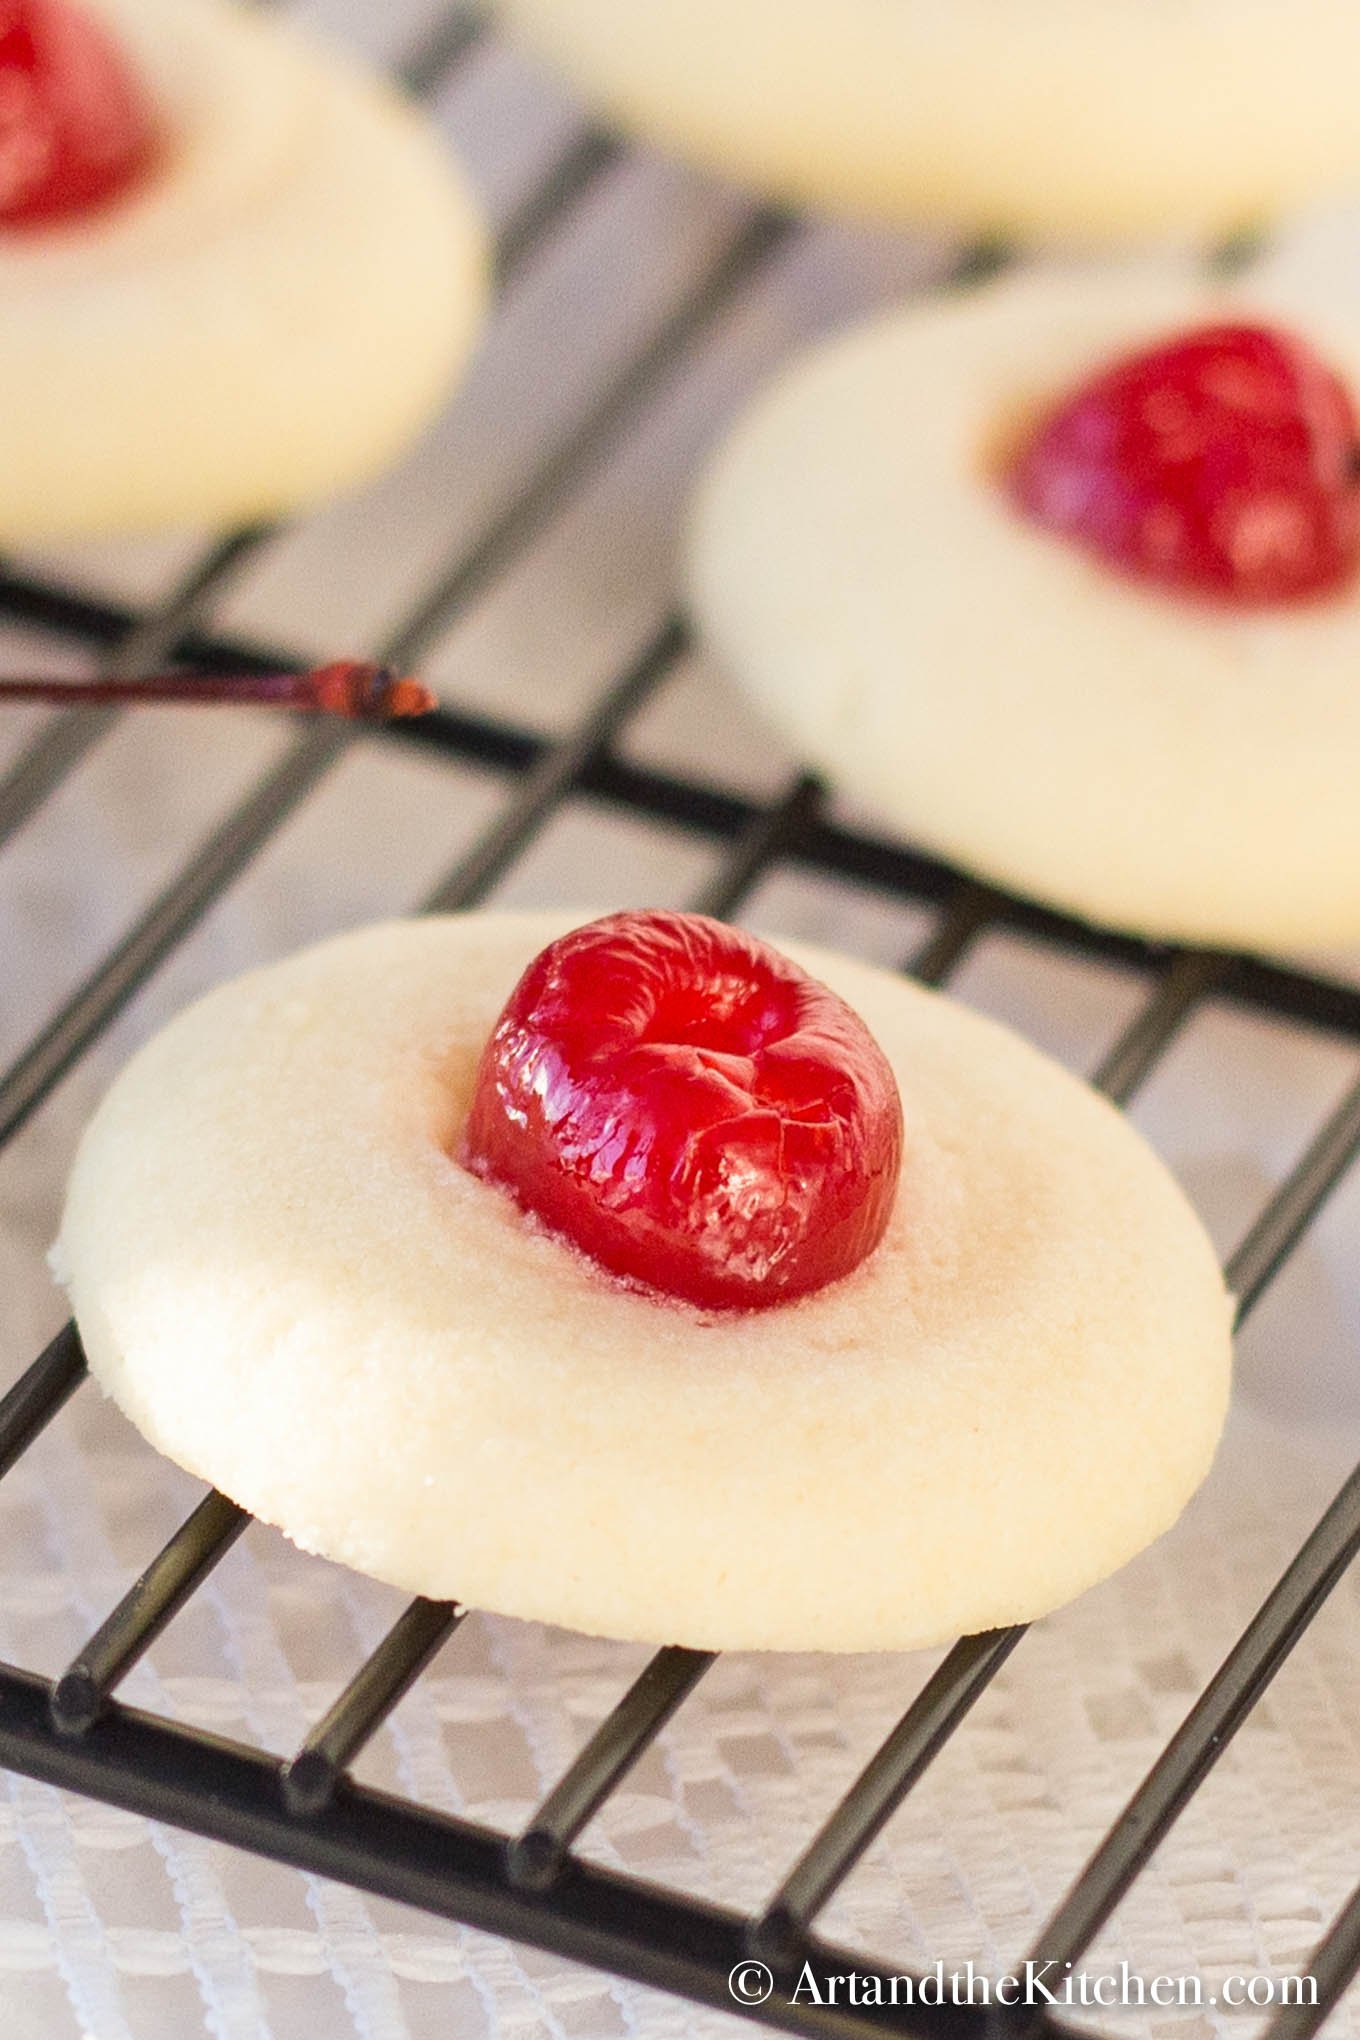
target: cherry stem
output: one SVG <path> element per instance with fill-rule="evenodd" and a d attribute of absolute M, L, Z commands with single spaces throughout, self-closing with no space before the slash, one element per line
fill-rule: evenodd
<path fill-rule="evenodd" d="M 307 672 L 251 674 L 218 676 L 176 672 L 134 678 L 85 681 L 57 678 L 0 678 L 0 702 L 34 702 L 84 706 L 111 704 L 196 703 L 271 705 L 307 712 L 378 721 L 425 715 L 437 706 L 437 698 L 425 685 L 375 664 L 349 660 L 330 663 Z"/>

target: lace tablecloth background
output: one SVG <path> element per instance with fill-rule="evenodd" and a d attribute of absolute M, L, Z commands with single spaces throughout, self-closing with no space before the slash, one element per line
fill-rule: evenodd
<path fill-rule="evenodd" d="M 1036 1629 L 847 1886 L 824 1924 L 892 1964 L 1014 1962 L 1344 1475 L 1360 1446 L 1360 1187 L 1343 1188 L 1243 1338 L 1236 1414 L 1214 1475 L 1175 1532 L 1113 1582 Z M 735 2022 L 12 1778 L 0 1786 L 0 2030 L 7 2040 L 471 2039 L 735 2034 Z M 471 385 L 402 471 L 270 547 L 217 606 L 222 622 L 306 655 L 373 644 L 571 430 L 745 217 L 741 199 L 636 156 L 610 167 L 515 281 Z M 799 338 L 944 272 L 947 249 L 818 226 L 800 231 L 642 403 L 513 568 L 467 607 L 428 667 L 451 698 L 560 728 L 667 613 L 680 505 L 698 455 L 741 397 Z M 389 746 L 356 747 L 0 1161 L 0 1336 L 8 1380 L 62 1319 L 42 1266 L 74 1140 L 99 1091 L 128 1049 L 189 996 L 243 964 L 415 901 L 497 806 L 496 782 Z M 1360 1605 L 1347 1579 L 1093 1952 L 1146 1973 L 1247 1973 L 1296 1966 L 1360 1870 Z M 732 1657 L 720 1662 L 587 1837 L 599 1859 L 739 1905 L 759 1902 L 923 1680 L 933 1658 Z M 125 722 L 0 859 L 6 972 L 0 1047 L 8 1061 L 286 738 L 268 718 L 168 713 Z M 437 1806 L 516 1824 L 622 1690 L 645 1654 L 567 1633 L 474 1615 L 401 1707 L 359 1771 Z M 299 1554 L 255 1526 L 126 1685 L 127 1697 L 284 1752 L 321 1710 L 401 1604 L 384 1589 Z M 198 1494 L 87 1389 L 0 1489 L 0 1653 L 55 1672 Z M 1338 1045 L 1221 1009 L 1196 1020 L 1139 1101 L 1137 1114 L 1229 1248 L 1355 1070 Z M 702 846 L 575 804 L 500 889 L 506 901 L 686 902 L 711 866 Z M 437 103 L 499 221 L 519 207 L 579 118 L 567 100 L 494 45 L 478 51 Z M 957 986 L 1080 1068 L 1091 1068 L 1139 999 L 1125 975 L 996 938 L 982 943 Z M 631 731 L 628 750 L 767 791 L 791 765 L 703 665 L 688 661 Z M 901 907 L 783 874 L 761 886 L 750 919 L 898 962 L 922 927 Z M 141 600 L 164 588 L 203 535 L 84 551 L 43 562 L 84 585 Z M 389 59 L 429 24 L 430 0 L 318 0 L 305 11 Z M 1103 2014 L 1129 2033 L 1250 2033 L 1253 2016 Z M 61 646 L 7 634 L 6 663 L 60 665 Z M 38 718 L 6 714 L 0 763 L 16 751 Z"/>

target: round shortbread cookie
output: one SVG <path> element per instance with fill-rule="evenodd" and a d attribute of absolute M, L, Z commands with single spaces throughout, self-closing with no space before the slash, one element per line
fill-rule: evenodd
<path fill-rule="evenodd" d="M 1354 189 L 1360 180 L 1360 148 L 1351 89 L 1360 66 L 1360 12 L 1335 0 L 1023 0 L 579 0 L 500 0 L 513 30 L 611 116 L 667 147 L 785 199 L 895 220 L 940 222 L 974 231 L 1109 238 L 1152 233 L 1217 234 L 1273 217 L 1318 195 Z"/>
<path fill-rule="evenodd" d="M 1226 292 L 1177 272 L 1019 277 L 884 316 L 796 361 L 739 422 L 701 486 L 691 530 L 689 580 L 697 618 L 720 658 L 810 761 L 916 841 L 1000 884 L 1092 919 L 1154 937 L 1283 950 L 1360 941 L 1360 586 L 1311 604 L 1248 611 L 1196 602 L 1124 578 L 1017 514 L 995 479 L 996 461 L 1025 421 L 1110 360 L 1216 317 L 1268 316 L 1311 340 L 1360 392 L 1360 288 L 1326 287 L 1324 260 L 1282 253 Z"/>
<path fill-rule="evenodd" d="M 388 463 L 428 418 L 469 352 L 481 322 L 486 289 L 483 233 L 474 207 L 436 131 L 385 83 L 277 21 L 227 0 L 93 0 L 148 82 L 167 132 L 165 159 L 131 195 L 89 219 L 0 237 L 0 543 L 265 518 L 355 484 Z"/>
<path fill-rule="evenodd" d="M 364 929 L 223 986 L 181 1016 L 134 1058 L 100 1107 L 79 1148 L 55 1263 L 68 1286 L 93 1373 L 152 1443 L 299 1542 L 407 1589 L 615 1636 L 714 1647 L 852 1650 L 911 1646 L 1044 1613 L 1117 1567 L 1171 1524 L 1208 1468 L 1224 1415 L 1229 1375 L 1229 1304 L 1209 1244 L 1173 1180 L 1124 1120 L 1090 1090 L 996 1024 L 868 966 L 800 947 L 792 951 L 859 1009 L 898 1072 L 906 1118 L 905 1166 L 884 1244 L 842 1283 L 770 1312 L 706 1316 L 622 1287 L 453 1161 L 479 1053 L 521 969 L 565 925 L 562 917 L 482 914 Z"/>

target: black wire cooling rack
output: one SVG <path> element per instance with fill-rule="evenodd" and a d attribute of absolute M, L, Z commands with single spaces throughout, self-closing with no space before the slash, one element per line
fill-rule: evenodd
<path fill-rule="evenodd" d="M 748 1957 L 768 1961 L 780 1985 L 746 2016 L 796 2034 L 1073 2032 L 1047 2008 L 791 2003 L 786 1988 L 803 1961 L 872 1977 L 874 1965 L 816 1939 L 816 1918 L 1022 1639 L 1019 1628 L 964 1638 L 951 1650 L 756 1917 L 702 1902 L 580 1860 L 572 1844 L 709 1668 L 709 1655 L 672 1647 L 658 1652 L 518 1834 L 510 1835 L 356 1784 L 347 1769 L 464 1615 L 458 1605 L 413 1601 L 288 1762 L 118 1703 L 117 1686 L 246 1527 L 248 1518 L 223 1495 L 208 1494 L 56 1681 L 0 1665 L 0 1763 L 22 1773 L 732 2012 L 728 1974 Z M 817 782 L 803 775 L 768 805 L 712 782 L 624 762 L 613 741 L 683 658 L 686 626 L 673 616 L 564 735 L 448 708 L 379 737 L 336 726 L 302 726 L 285 754 L 190 859 L 0 1080 L 0 1142 L 8 1140 L 353 742 L 406 742 L 498 774 L 509 788 L 496 819 L 423 904 L 430 911 L 479 902 L 566 802 L 582 797 L 687 831 L 721 850 L 719 873 L 695 904 L 724 915 L 781 863 L 824 874 L 933 909 L 932 931 L 907 966 L 927 983 L 943 983 L 984 930 L 1019 929 L 1059 949 L 1112 956 L 1142 974 L 1144 1001 L 1095 1078 L 1112 1100 L 1127 1102 L 1201 1003 L 1212 995 L 1360 1043 L 1360 990 L 1248 956 L 1154 947 L 1090 928 L 972 881 L 906 847 L 840 826 L 823 814 Z M 1076 1965 L 1300 1638 L 1360 1545 L 1360 1471 L 1322 1517 L 1035 1940 L 1036 1959 Z M 765 211 L 739 229 L 690 296 L 512 505 L 426 593 L 380 653 L 390 665 L 409 666 L 567 500 L 573 485 L 645 394 L 767 262 L 791 223 Z M 273 534 L 256 528 L 213 546 L 161 602 L 139 611 L 0 568 L 0 617 L 87 647 L 104 673 L 134 673 L 176 658 L 188 667 L 275 668 L 278 651 L 214 635 L 203 623 L 213 600 Z M 1228 1259 L 1227 1277 L 1245 1318 L 1360 1149 L 1360 1076 Z M 118 711 L 88 708 L 53 718 L 0 782 L 2 845 L 114 725 Z M 68 1325 L 0 1402 L 0 1475 L 7 1471 L 85 1380 L 80 1341 Z M 593 130 L 574 138 L 501 237 L 500 268 L 512 272 L 613 159 L 617 144 Z M 1277 2012 L 1268 2040 L 1303 2040 L 1320 2025 L 1360 1965 L 1360 1890 L 1355 1892 L 1306 1964 L 1317 1998 Z M 461 9 L 446 18 L 404 70 L 415 90 L 432 91 L 478 44 L 483 22 Z"/>

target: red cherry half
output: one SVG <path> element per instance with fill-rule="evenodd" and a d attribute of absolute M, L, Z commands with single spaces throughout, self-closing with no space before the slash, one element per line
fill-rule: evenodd
<path fill-rule="evenodd" d="M 538 955 L 512 993 L 479 1063 L 463 1150 L 465 1163 L 610 1272 L 700 1307 L 761 1308 L 803 1295 L 852 1272 L 881 1239 L 893 1204 L 901 1157 L 902 1115 L 893 1071 L 862 1021 L 837 995 L 762 941 L 703 916 L 659 911 L 619 913 L 565 935 Z"/>
<path fill-rule="evenodd" d="M 1011 498 L 1024 515 L 1127 575 L 1171 590 L 1243 606 L 1282 603 L 1333 594 L 1353 580 L 1360 557 L 1359 427 L 1352 397 L 1343 382 L 1300 339 L 1264 326 L 1224 324 L 1206 327 L 1120 360 L 1080 386 L 1041 421 L 1004 478 Z"/>
<path fill-rule="evenodd" d="M 157 123 L 148 95 L 122 51 L 102 24 L 65 0 L 0 0 L 0 227 L 35 227 L 98 210 L 128 191 L 148 169 L 156 151 Z"/>

